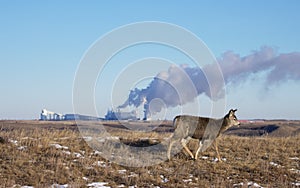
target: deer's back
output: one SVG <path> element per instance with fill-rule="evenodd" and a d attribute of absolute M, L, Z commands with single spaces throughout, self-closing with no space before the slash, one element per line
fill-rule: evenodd
<path fill-rule="evenodd" d="M 209 122 L 214 121 L 216 120 L 212 119 L 209 119 L 211 118 L 192 116 L 186 115 L 183 115 L 175 117 L 174 122 L 175 129 L 175 133 L 178 132 L 177 134 L 183 134 L 180 136 L 189 136 L 196 139 L 201 139 L 203 136 L 206 128 Z"/>

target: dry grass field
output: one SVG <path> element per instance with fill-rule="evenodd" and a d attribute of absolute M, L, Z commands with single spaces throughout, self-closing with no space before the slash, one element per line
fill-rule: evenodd
<path fill-rule="evenodd" d="M 219 138 L 219 150 L 222 157 L 222 162 L 216 160 L 216 156 L 213 146 L 201 154 L 199 160 L 193 161 L 183 152 L 176 155 L 170 160 L 152 166 L 140 167 L 127 167 L 116 164 L 102 157 L 101 152 L 91 148 L 83 139 L 74 122 L 6 121 L 0 121 L 0 187 L 57 187 L 61 188 L 68 187 L 238 187 L 300 187 L 300 146 L 299 122 L 276 122 L 244 124 L 239 128 L 229 130 Z M 105 128 L 112 135 L 122 140 L 125 144 L 137 147 L 152 145 L 170 137 L 173 132 L 169 122 L 165 122 L 164 126 L 159 127 L 150 132 L 132 131 L 126 129 L 118 123 L 106 123 Z M 196 144 L 192 141 L 189 145 L 191 149 L 195 148 Z"/>

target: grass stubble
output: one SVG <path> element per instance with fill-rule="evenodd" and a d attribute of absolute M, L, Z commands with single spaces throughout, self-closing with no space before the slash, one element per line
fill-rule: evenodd
<path fill-rule="evenodd" d="M 193 161 L 183 151 L 174 156 L 170 161 L 166 161 L 155 165 L 143 167 L 129 167 L 116 164 L 104 158 L 100 152 L 90 147 L 85 141 L 78 130 L 74 128 L 70 129 L 65 125 L 60 128 L 39 128 L 39 124 L 28 126 L 15 126 L 11 128 L 3 122 L 0 134 L 0 187 L 19 187 L 23 186 L 48 187 L 55 185 L 68 185 L 68 187 L 84 187 L 93 182 L 106 182 L 105 186 L 116 187 L 120 186 L 151 187 L 252 187 L 258 185 L 264 187 L 298 187 L 300 180 L 300 136 L 286 137 L 243 137 L 224 135 L 219 138 L 219 149 L 223 162 L 216 161 L 216 154 L 212 146 L 201 154 L 199 160 Z M 155 144 L 155 140 L 162 141 L 171 136 L 172 132 L 151 132 L 131 131 L 110 127 L 110 134 L 120 139 L 128 145 L 137 146 L 144 146 Z M 119 152 L 123 152 L 124 156 L 130 155 L 130 150 L 120 148 Z M 192 149 L 197 147 L 197 141 L 191 141 L 188 146 Z M 107 153 L 115 152 L 108 149 Z M 147 143 L 144 138 L 149 138 Z M 158 157 L 163 153 L 157 153 Z"/>

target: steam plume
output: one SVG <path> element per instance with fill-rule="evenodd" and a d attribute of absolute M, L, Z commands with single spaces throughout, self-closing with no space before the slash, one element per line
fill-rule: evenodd
<path fill-rule="evenodd" d="M 187 103 L 192 101 L 201 93 L 206 92 L 209 88 L 207 81 L 203 73 L 200 68 L 193 68 L 183 65 L 179 66 L 181 67 L 173 66 L 169 67 L 168 71 L 163 71 L 158 74 L 152 81 L 147 88 L 141 89 L 136 88 L 130 91 L 129 96 L 125 103 L 119 106 L 119 108 L 123 108 L 127 106 L 133 106 L 137 107 L 145 103 L 145 98 L 148 103 L 153 99 L 158 98 L 162 100 L 165 103 L 166 107 L 173 107 Z M 162 104 L 151 105 L 152 112 L 161 112 Z M 147 108 L 145 111 L 149 111 Z M 195 91 L 197 92 L 190 92 Z"/>
<path fill-rule="evenodd" d="M 224 95 L 223 91 L 224 85 L 219 81 L 224 79 L 217 78 L 216 70 L 220 66 L 224 78 L 225 84 L 230 83 L 237 83 L 246 79 L 249 75 L 258 73 L 264 71 L 268 71 L 266 83 L 268 85 L 289 80 L 300 80 L 300 52 L 296 52 L 283 54 L 278 54 L 274 48 L 268 47 L 262 47 L 259 51 L 254 51 L 249 55 L 243 57 L 231 51 L 225 52 L 218 60 L 219 66 L 216 63 L 207 65 L 201 68 L 195 67 L 191 67 L 183 65 L 179 66 L 171 66 L 168 71 L 162 71 L 154 78 L 147 88 L 141 89 L 136 88 L 131 90 L 128 98 L 123 105 L 119 106 L 121 108 L 132 105 L 136 107 L 140 106 L 144 101 L 145 98 L 148 102 L 156 98 L 160 98 L 165 103 L 166 107 L 174 107 L 178 105 L 182 105 L 186 103 L 191 102 L 200 94 L 204 94 L 214 100 Z M 163 106 L 157 105 L 152 109 L 155 112 L 160 112 L 162 107 Z M 196 89 L 196 93 L 190 92 L 192 89 Z M 211 83 L 207 83 L 209 79 Z M 190 88 L 192 84 L 194 88 Z M 149 111 L 149 109 L 145 109 L 145 111 Z"/>
<path fill-rule="evenodd" d="M 269 85 L 280 82 L 283 82 L 289 79 L 294 80 L 300 80 L 300 52 L 296 52 L 283 54 L 278 54 L 274 48 L 268 47 L 262 47 L 259 51 L 255 51 L 251 54 L 245 57 L 241 57 L 237 54 L 230 51 L 223 54 L 223 55 L 218 61 L 221 67 L 223 74 L 226 83 L 231 82 L 235 82 L 240 79 L 236 79 L 237 77 L 242 78 L 247 78 L 248 75 L 257 73 L 263 71 L 269 70 L 270 71 L 267 76 L 266 85 Z"/>

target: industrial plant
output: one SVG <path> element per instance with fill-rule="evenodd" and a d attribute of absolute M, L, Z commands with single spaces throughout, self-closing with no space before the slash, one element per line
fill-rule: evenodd
<path fill-rule="evenodd" d="M 54 121 L 71 120 L 101 120 L 101 118 L 90 116 L 78 114 L 63 114 L 54 112 L 44 109 L 43 109 L 40 115 L 40 120 L 45 121 Z"/>
<path fill-rule="evenodd" d="M 40 114 L 40 120 L 45 121 L 54 121 L 81 120 L 95 121 L 104 120 L 139 120 L 141 119 L 137 117 L 137 112 L 134 110 L 130 112 L 125 112 L 121 111 L 118 107 L 117 111 L 112 110 L 108 110 L 104 118 L 91 116 L 84 115 L 78 114 L 63 114 L 55 112 L 50 111 L 44 108 Z"/>

